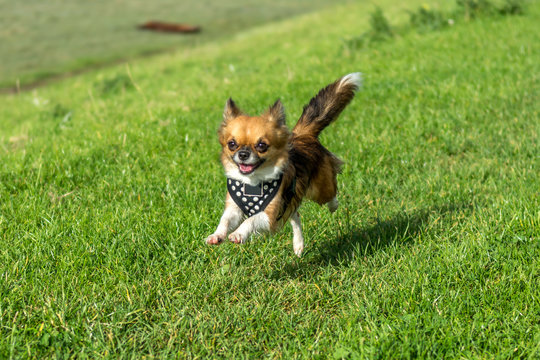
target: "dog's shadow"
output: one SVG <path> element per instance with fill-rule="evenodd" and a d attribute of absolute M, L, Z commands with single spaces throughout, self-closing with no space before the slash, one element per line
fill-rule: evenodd
<path fill-rule="evenodd" d="M 390 246 L 406 246 L 414 242 L 420 234 L 426 231 L 432 231 L 434 223 L 441 218 L 456 212 L 461 212 L 471 208 L 472 204 L 451 204 L 442 206 L 436 206 L 411 212 L 401 212 L 387 220 L 381 221 L 375 219 L 376 224 L 363 228 L 352 225 L 347 226 L 350 230 L 330 240 L 321 239 L 315 243 L 306 245 L 314 247 L 315 256 L 311 256 L 309 260 L 305 261 L 292 260 L 282 268 L 276 270 L 270 275 L 274 279 L 297 278 L 309 278 L 318 272 L 320 268 L 330 265 L 338 266 L 348 266 L 357 256 L 367 257 Z"/>

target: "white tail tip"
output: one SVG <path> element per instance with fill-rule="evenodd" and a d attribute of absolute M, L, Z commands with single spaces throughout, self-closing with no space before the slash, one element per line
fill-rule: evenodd
<path fill-rule="evenodd" d="M 354 72 L 356 73 L 351 73 L 344 76 L 342 78 L 340 82 L 340 87 L 344 85 L 349 84 L 354 85 L 356 91 L 361 88 L 362 84 L 362 73 L 358 72 Z"/>

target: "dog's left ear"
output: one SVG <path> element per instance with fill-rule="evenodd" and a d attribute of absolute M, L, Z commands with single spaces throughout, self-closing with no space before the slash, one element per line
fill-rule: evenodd
<path fill-rule="evenodd" d="M 279 99 L 269 108 L 269 109 L 267 113 L 268 118 L 270 121 L 274 121 L 278 123 L 278 125 L 282 126 L 285 125 L 285 111 L 283 105 Z"/>

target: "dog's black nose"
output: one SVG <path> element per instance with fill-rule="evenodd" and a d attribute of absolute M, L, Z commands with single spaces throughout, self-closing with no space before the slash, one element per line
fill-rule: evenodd
<path fill-rule="evenodd" d="M 250 152 L 246 150 L 240 150 L 238 153 L 238 155 L 239 159 L 243 161 L 248 159 L 250 156 Z"/>

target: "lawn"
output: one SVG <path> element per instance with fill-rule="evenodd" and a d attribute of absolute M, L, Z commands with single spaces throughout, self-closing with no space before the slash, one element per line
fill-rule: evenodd
<path fill-rule="evenodd" d="M 174 52 L 95 70 L 32 91 L 0 96 L 0 358 L 312 358 L 538 358 L 540 354 L 540 274 L 539 123 L 540 63 L 539 2 L 531 2 L 522 16 L 484 16 L 435 31 L 398 31 L 393 38 L 353 48 L 350 40 L 369 30 L 373 4 L 359 2 L 339 6 L 246 30 L 227 40 L 206 43 L 191 50 Z M 225 100 L 230 96 L 248 113 L 261 112 L 279 96 L 287 109 L 288 125 L 293 125 L 307 100 L 321 87 L 352 70 L 364 72 L 364 87 L 338 121 L 325 131 L 320 140 L 346 162 L 339 181 L 341 207 L 331 216 L 326 208 L 306 202 L 301 209 L 306 248 L 301 259 L 293 254 L 290 224 L 274 236 L 259 235 L 244 245 L 207 246 L 203 240 L 216 229 L 226 189 L 216 134 Z M 379 6 L 396 29 L 405 29 L 409 11 L 417 10 L 422 1 L 400 2 L 385 0 Z"/>
<path fill-rule="evenodd" d="M 156 0 L 152 1 L 136 0 L 110 0 L 76 1 L 50 0 L 45 2 L 40 0 L 27 0 L 15 3 L 11 0 L 0 0 L 0 88 L 15 89 L 17 85 L 22 86 L 57 77 L 65 76 L 67 72 L 79 72 L 90 67 L 102 66 L 107 63 L 122 61 L 142 55 L 178 49 L 188 51 L 193 46 L 210 40 L 225 39 L 246 28 L 326 7 L 333 2 L 326 0 L 229 0 L 225 1 L 215 0 Z M 139 31 L 136 26 L 152 20 L 199 25 L 203 31 L 194 35 L 182 35 Z M 350 0 L 338 0 L 332 3 L 344 3 Z"/>

